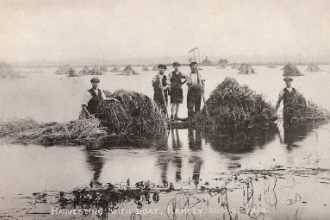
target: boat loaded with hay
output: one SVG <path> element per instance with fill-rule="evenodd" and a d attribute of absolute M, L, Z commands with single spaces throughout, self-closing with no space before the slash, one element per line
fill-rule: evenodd
<path fill-rule="evenodd" d="M 314 63 L 310 63 L 308 66 L 308 69 L 307 67 L 306 72 L 319 72 L 324 70 L 320 69 L 318 65 Z"/>
<path fill-rule="evenodd" d="M 304 76 L 296 66 L 290 63 L 289 63 L 285 65 L 283 69 L 284 71 L 283 76 Z"/>
<path fill-rule="evenodd" d="M 15 120 L 0 123 L 0 136 L 7 138 L 12 143 L 49 145 L 60 144 L 95 144 L 99 146 L 108 145 L 114 145 L 147 143 L 166 134 L 167 125 L 166 124 L 166 117 L 162 114 L 154 101 L 147 96 L 140 93 L 128 91 L 120 90 L 113 93 L 105 92 L 108 97 L 117 99 L 119 102 L 105 102 L 100 108 L 100 114 L 97 119 L 95 117 L 73 121 L 66 123 L 53 123 L 39 124 L 35 121 L 31 119 L 21 120 Z"/>
<path fill-rule="evenodd" d="M 10 65 L 6 63 L 2 62 L 0 62 L 0 78 L 12 79 L 19 78 L 24 78 L 24 77 L 16 73 L 13 67 Z"/>

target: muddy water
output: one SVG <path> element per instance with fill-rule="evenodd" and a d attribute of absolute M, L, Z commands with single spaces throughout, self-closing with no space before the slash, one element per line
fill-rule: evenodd
<path fill-rule="evenodd" d="M 0 159 L 2 163 L 0 170 L 0 182 L 1 207 L 0 217 L 7 216 L 36 219 L 53 218 L 82 218 L 82 216 L 55 216 L 47 214 L 45 216 L 25 214 L 38 211 L 50 212 L 52 204 L 36 204 L 32 192 L 47 192 L 54 202 L 57 191 L 70 192 L 73 188 L 88 185 L 91 179 L 96 183 L 125 183 L 129 177 L 131 183 L 147 179 L 160 184 L 172 182 L 176 189 L 198 189 L 207 182 L 214 186 L 222 187 L 233 188 L 227 194 L 227 202 L 232 210 L 257 205 L 258 209 L 257 217 L 239 212 L 237 219 L 263 219 L 263 212 L 266 219 L 326 219 L 330 214 L 327 207 L 330 205 L 329 192 L 330 149 L 328 145 L 330 137 L 330 124 L 322 125 L 307 125 L 291 131 L 286 131 L 279 125 L 280 132 L 273 134 L 262 134 L 251 137 L 241 137 L 235 140 L 224 137 L 213 139 L 199 130 L 189 129 L 170 129 L 168 138 L 141 149 L 130 147 L 123 148 L 107 147 L 97 150 L 79 146 L 75 147 L 55 146 L 51 147 L 11 145 L 2 142 L 0 146 Z M 52 121 L 63 122 L 76 119 L 79 112 L 81 93 L 89 88 L 89 76 L 70 78 L 53 74 L 56 69 L 52 68 L 19 69 L 26 79 L 0 80 L 2 90 L 0 96 L 2 118 L 24 118 L 29 116 L 40 122 L 48 122 Z M 228 69 L 223 70 L 212 67 L 204 67 L 202 73 L 207 82 L 206 98 L 215 86 L 227 76 L 233 77 L 241 83 L 249 84 L 252 89 L 264 94 L 267 100 L 275 104 L 279 92 L 284 86 L 281 70 L 256 67 L 257 75 L 238 75 L 236 70 Z M 330 91 L 326 84 L 330 79 L 330 66 L 320 66 L 327 71 L 318 73 L 308 73 L 303 77 L 294 78 L 293 86 L 303 92 L 306 97 L 330 110 L 330 105 L 326 96 Z M 146 72 L 140 71 L 141 75 L 135 76 L 120 76 L 110 73 L 100 76 L 101 82 L 100 87 L 112 91 L 122 88 L 139 91 L 151 96 L 152 92 L 150 84 L 154 71 Z M 190 200 L 205 199 L 194 207 L 204 210 L 203 214 L 194 213 L 195 219 L 229 219 L 228 213 L 225 217 L 220 213 L 215 213 L 220 206 L 219 199 L 225 199 L 225 194 L 213 196 L 193 190 L 195 196 Z M 171 193 L 162 195 L 159 203 L 153 203 L 143 207 L 163 210 L 163 215 L 149 213 L 141 216 L 145 219 L 176 219 L 166 215 L 166 206 L 177 194 Z M 246 182 L 230 178 L 234 174 L 239 174 L 242 180 L 253 178 L 253 204 L 248 204 L 243 192 Z M 258 182 L 253 170 L 265 170 L 263 169 L 281 170 L 268 176 L 258 174 Z M 184 103 L 180 109 L 179 116 L 184 118 L 187 114 Z M 128 219 L 130 215 L 119 215 L 118 219 Z M 125 207 L 134 209 L 134 203 L 127 203 Z M 186 219 L 185 215 L 176 215 L 177 219 Z M 306 66 L 299 67 L 303 72 Z M 188 72 L 185 66 L 181 71 Z M 234 220 L 235 213 L 231 215 Z M 247 173 L 241 172 L 248 169 Z"/>

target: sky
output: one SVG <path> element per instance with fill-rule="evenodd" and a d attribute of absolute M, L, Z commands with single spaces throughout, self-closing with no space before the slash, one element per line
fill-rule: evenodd
<path fill-rule="evenodd" d="M 198 0 L 91 0 L 56 0 L 0 0 L 0 52 L 0 60 L 14 64 L 40 62 L 53 62 L 99 60 L 103 58 L 107 61 L 140 57 L 157 57 L 190 56 L 189 51 L 195 47 L 200 48 L 196 52 L 205 56 L 242 60 L 269 61 L 284 61 L 284 56 L 288 59 L 311 59 L 315 61 L 330 61 L 330 45 L 329 41 L 330 31 L 330 1 L 324 0 Z"/>

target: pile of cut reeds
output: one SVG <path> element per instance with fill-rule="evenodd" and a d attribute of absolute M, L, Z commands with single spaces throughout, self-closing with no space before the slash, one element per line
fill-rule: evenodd
<path fill-rule="evenodd" d="M 73 142 L 80 140 L 96 138 L 97 137 L 107 135 L 106 131 L 100 128 L 100 121 L 95 118 L 83 119 L 75 121 L 68 123 L 53 123 L 39 124 L 35 121 L 29 118 L 30 119 L 14 120 L 7 122 L 1 123 L 0 128 L 0 134 L 9 138 L 15 143 L 32 144 L 37 144 L 48 145 L 61 144 Z"/>
<path fill-rule="evenodd" d="M 119 90 L 111 94 L 110 92 L 104 91 L 107 97 L 110 97 L 119 100 L 114 102 L 107 102 L 101 107 L 100 112 L 100 118 L 102 125 L 108 127 L 110 131 L 117 133 L 126 133 L 132 135 L 136 137 L 153 138 L 163 134 L 166 130 L 166 116 L 162 114 L 159 108 L 156 103 L 152 99 L 145 95 L 141 93 L 131 91 Z"/>
<path fill-rule="evenodd" d="M 250 131 L 254 129 L 266 129 L 273 124 L 275 111 L 271 104 L 265 101 L 262 95 L 258 94 L 245 85 L 240 85 L 235 79 L 227 77 L 222 83 L 217 86 L 215 90 L 211 93 L 210 97 L 206 102 L 209 113 L 208 117 L 204 108 L 189 120 L 191 125 L 203 127 L 209 130 L 216 131 L 222 133 L 236 133 Z"/>

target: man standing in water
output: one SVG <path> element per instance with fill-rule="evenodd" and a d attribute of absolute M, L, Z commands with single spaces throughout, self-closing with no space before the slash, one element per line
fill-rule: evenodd
<path fill-rule="evenodd" d="M 152 84 L 154 91 L 154 99 L 158 106 L 161 108 L 162 112 L 162 113 L 166 114 L 167 112 L 168 95 L 167 92 L 170 85 L 168 78 L 164 74 L 165 70 L 167 69 L 166 65 L 162 64 L 159 64 L 158 66 L 159 72 L 152 80 Z"/>
<path fill-rule="evenodd" d="M 188 88 L 187 101 L 188 115 L 188 119 L 189 118 L 199 111 L 200 111 L 201 105 L 202 94 L 204 90 L 204 81 L 205 81 L 198 72 L 198 67 L 196 62 L 192 62 L 189 66 L 190 66 L 191 70 L 190 76 L 186 76 Z"/>
<path fill-rule="evenodd" d="M 179 104 L 183 102 L 183 95 L 182 84 L 183 84 L 187 81 L 184 81 L 182 82 L 183 77 L 185 80 L 185 76 L 179 71 L 180 67 L 180 63 L 176 62 L 174 62 L 173 65 L 174 71 L 169 74 L 170 83 L 171 83 L 170 89 L 170 93 L 171 99 L 170 97 L 171 103 L 171 120 L 177 120 L 178 118 L 178 116 Z M 174 117 L 173 115 L 174 112 Z"/>
<path fill-rule="evenodd" d="M 92 88 L 85 92 L 83 99 L 82 108 L 82 113 L 79 118 L 81 119 L 84 118 L 89 118 L 93 115 L 98 118 L 100 112 L 99 111 L 100 106 L 104 103 L 105 100 L 110 100 L 119 101 L 112 98 L 107 98 L 102 90 L 98 88 L 98 86 L 100 82 L 99 78 L 93 77 L 90 81 L 92 85 Z"/>
<path fill-rule="evenodd" d="M 297 92 L 295 88 L 292 88 L 291 84 L 293 80 L 291 77 L 285 77 L 284 80 L 286 84 L 286 86 L 284 89 L 280 91 L 278 100 L 275 108 L 276 113 L 278 109 L 282 100 L 283 100 L 283 118 L 284 126 L 286 127 L 290 125 L 291 124 L 292 116 L 293 118 L 294 105 L 293 100 L 294 102 L 294 97 Z"/>

